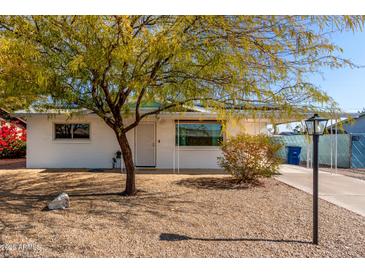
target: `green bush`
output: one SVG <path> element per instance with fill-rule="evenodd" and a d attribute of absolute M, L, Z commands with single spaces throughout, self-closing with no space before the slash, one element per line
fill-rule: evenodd
<path fill-rule="evenodd" d="M 241 134 L 228 140 L 222 144 L 221 148 L 223 153 L 222 157 L 218 157 L 219 165 L 234 177 L 238 183 L 254 185 L 260 184 L 259 179 L 265 177 L 267 178 L 272 176 L 278 172 L 279 166 L 282 160 L 277 155 L 278 150 L 281 148 L 281 144 L 274 143 L 270 137 L 266 135 L 253 135 Z"/>

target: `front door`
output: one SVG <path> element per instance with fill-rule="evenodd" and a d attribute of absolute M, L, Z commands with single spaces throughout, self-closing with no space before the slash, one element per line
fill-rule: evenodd
<path fill-rule="evenodd" d="M 136 157 L 135 162 L 137 167 L 153 167 L 156 165 L 155 160 L 155 123 L 140 123 L 136 128 L 136 140 L 135 151 Z"/>

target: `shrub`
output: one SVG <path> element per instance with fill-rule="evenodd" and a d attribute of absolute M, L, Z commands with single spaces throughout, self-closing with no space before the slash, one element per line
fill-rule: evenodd
<path fill-rule="evenodd" d="M 0 126 L 0 158 L 17 158 L 24 157 L 26 152 L 26 129 L 19 129 L 14 122 L 8 124 L 4 121 L 1 121 Z"/>
<path fill-rule="evenodd" d="M 259 179 L 265 177 L 270 177 L 278 172 L 279 165 L 282 160 L 277 155 L 278 150 L 281 148 L 281 144 L 274 143 L 270 137 L 265 135 L 253 135 L 241 134 L 228 140 L 222 144 L 222 148 L 223 156 L 218 158 L 219 165 L 234 177 L 238 183 L 249 184 L 259 184 Z"/>

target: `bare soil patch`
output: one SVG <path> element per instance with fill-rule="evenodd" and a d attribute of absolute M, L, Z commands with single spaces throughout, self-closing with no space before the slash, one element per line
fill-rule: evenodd
<path fill-rule="evenodd" d="M 16 169 L 25 168 L 26 164 L 26 160 L 25 158 L 21 158 L 19 159 L 0 159 L 0 170 L 3 169 Z"/>
<path fill-rule="evenodd" d="M 365 218 L 321 200 L 320 205 L 320 246 L 311 245 L 311 196 L 274 180 L 265 180 L 262 187 L 241 188 L 230 184 L 228 175 L 207 175 L 137 174 L 137 185 L 140 190 L 136 197 L 125 197 L 118 195 L 123 189 L 124 175 L 113 172 L 107 172 L 28 170 L 0 170 L 0 257 L 365 257 Z M 61 192 L 68 192 L 71 200 L 71 208 L 63 211 L 42 211 L 49 201 Z"/>

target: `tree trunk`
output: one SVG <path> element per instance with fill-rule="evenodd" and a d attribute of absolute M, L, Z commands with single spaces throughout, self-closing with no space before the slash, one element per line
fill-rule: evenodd
<path fill-rule="evenodd" d="M 136 194 L 135 177 L 135 169 L 132 155 L 132 151 L 128 142 L 126 134 L 122 132 L 123 133 L 117 134 L 118 141 L 121 149 L 122 155 L 123 158 L 126 171 L 126 182 L 125 191 L 122 193 L 125 195 L 132 196 Z"/>

